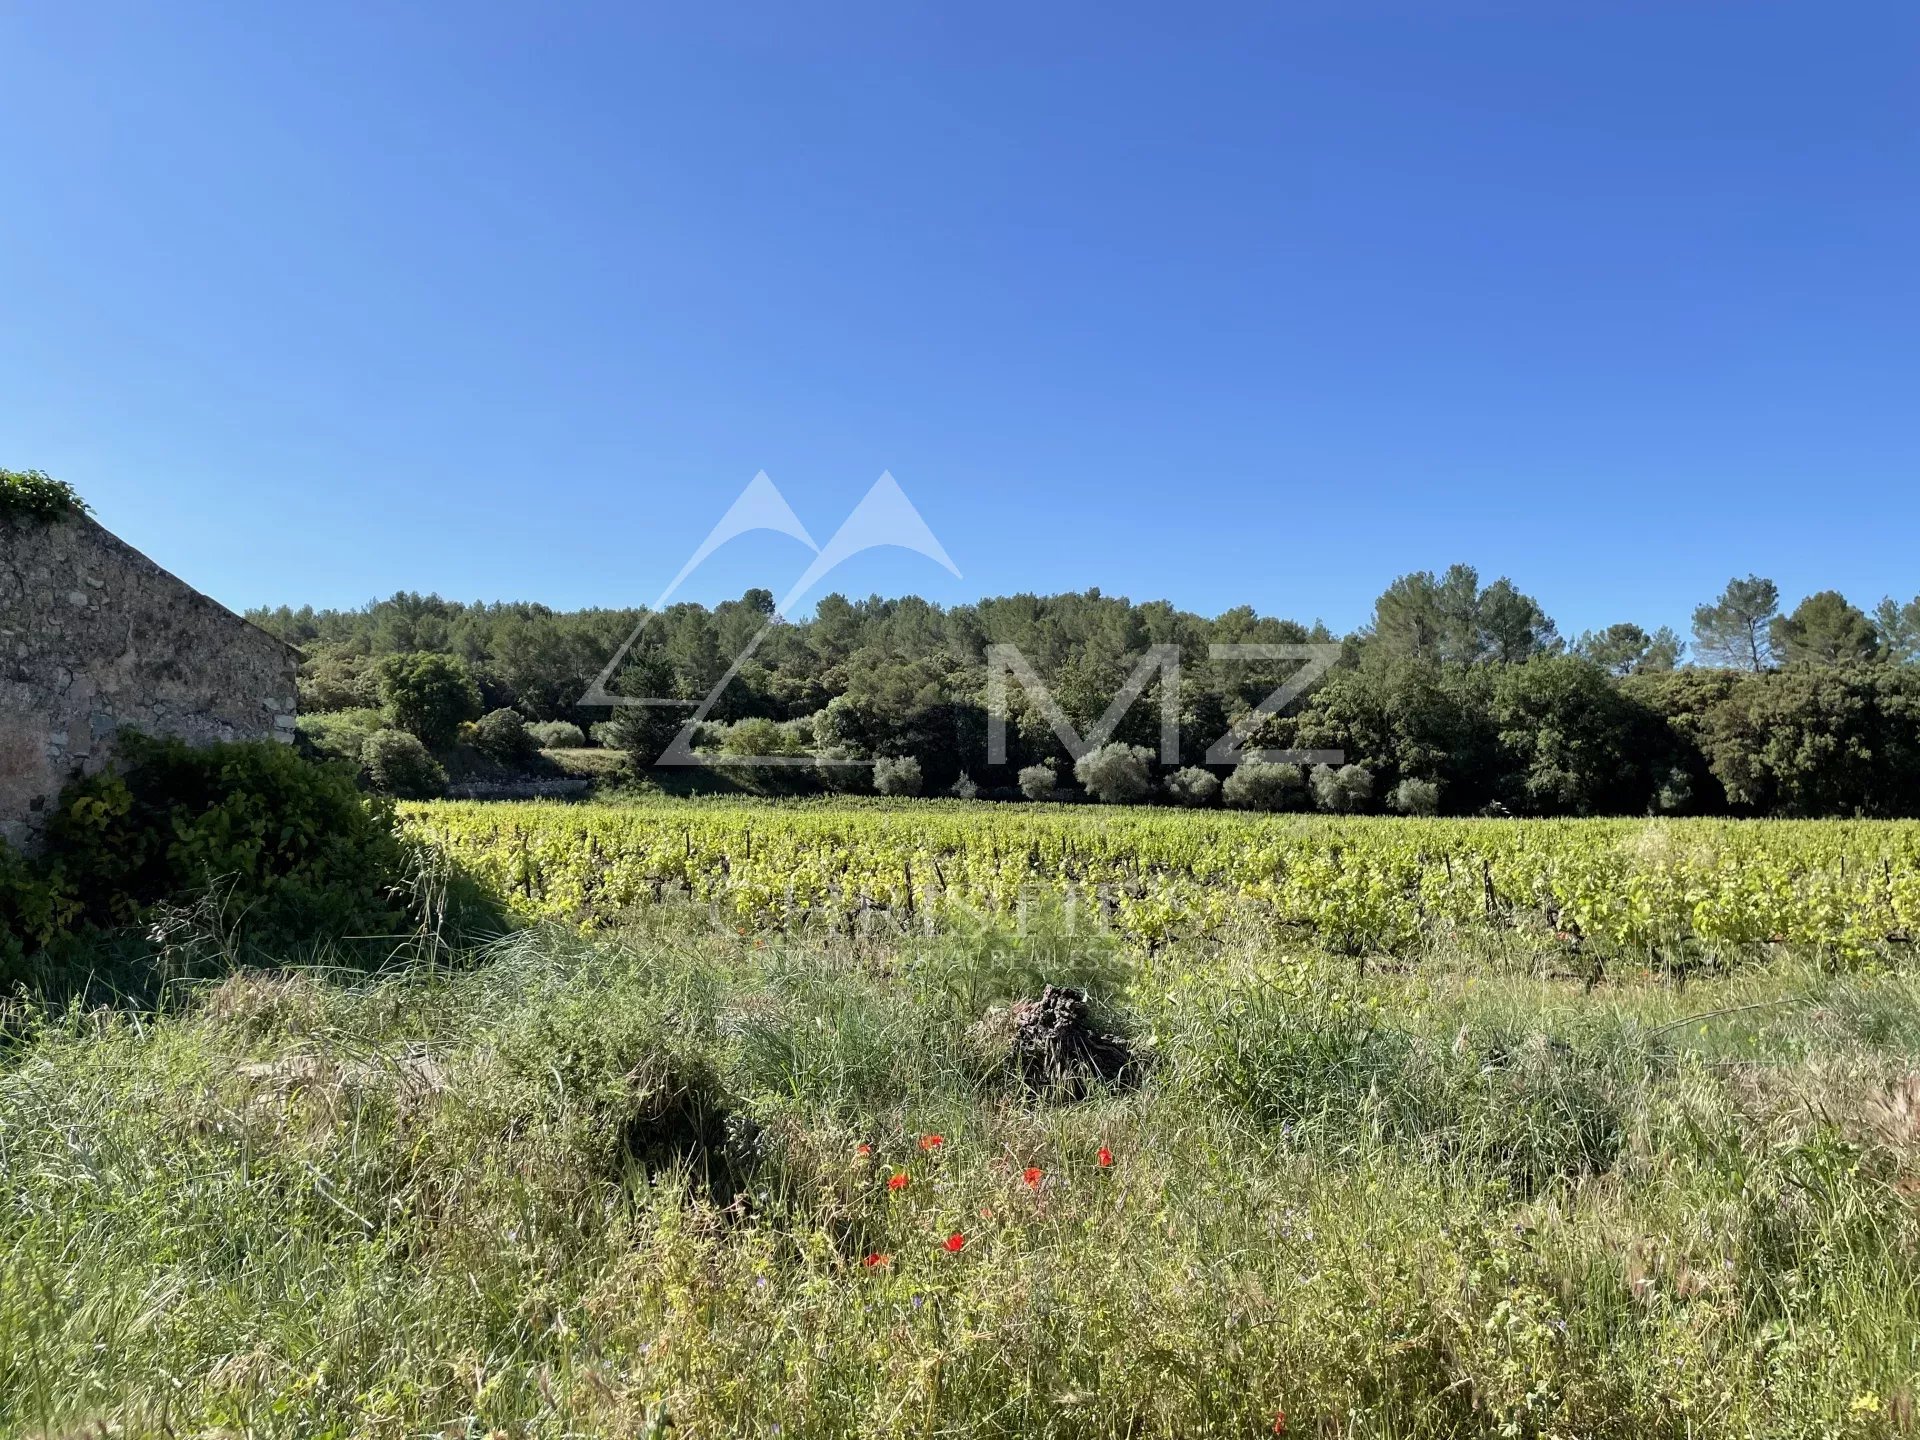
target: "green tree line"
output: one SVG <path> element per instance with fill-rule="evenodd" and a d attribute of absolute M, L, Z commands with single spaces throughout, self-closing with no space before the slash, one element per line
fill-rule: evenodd
<path fill-rule="evenodd" d="M 922 599 L 827 596 L 808 620 L 781 622 L 765 589 L 713 606 L 557 611 L 535 604 L 465 604 L 406 592 L 354 611 L 277 608 L 248 617 L 303 649 L 302 702 L 306 712 L 419 708 L 393 656 L 447 656 L 462 673 L 438 686 L 461 713 L 422 713 L 401 724 L 430 741 L 462 722 L 509 710 L 532 722 L 572 723 L 651 762 L 691 710 L 584 708 L 577 703 L 637 625 L 641 631 L 609 689 L 619 694 L 701 701 L 751 645 L 752 651 L 712 707 L 698 743 L 723 754 L 914 760 L 920 789 L 1057 794 L 1027 770 L 1074 777 L 1077 766 L 1032 695 L 1011 684 L 1007 763 L 988 765 L 988 646 L 1016 645 L 1079 733 L 1089 732 L 1152 645 L 1179 648 L 1180 771 L 1205 770 L 1207 749 L 1293 674 L 1298 662 L 1210 659 L 1213 644 L 1340 644 L 1342 661 L 1286 712 L 1256 725 L 1250 745 L 1340 750 L 1372 776 L 1368 805 L 1410 795 L 1447 813 L 1852 815 L 1920 815 L 1920 597 L 1861 610 L 1835 591 L 1816 592 L 1785 612 L 1773 581 L 1739 577 L 1693 612 L 1690 637 L 1625 621 L 1566 639 L 1536 600 L 1502 577 L 1484 585 L 1470 566 L 1400 576 L 1379 596 L 1369 623 L 1350 636 L 1239 607 L 1212 617 L 1099 593 L 1021 594 L 945 608 Z M 1158 754 L 1163 683 L 1157 673 L 1111 738 Z M 1182 798 L 1213 793 L 1190 774 L 1164 792 Z"/>

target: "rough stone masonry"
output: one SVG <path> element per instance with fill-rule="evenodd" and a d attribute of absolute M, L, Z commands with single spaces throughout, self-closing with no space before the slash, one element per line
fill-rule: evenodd
<path fill-rule="evenodd" d="M 63 785 L 107 766 L 122 728 L 199 743 L 268 737 L 291 742 L 294 731 L 297 657 L 293 649 L 179 580 L 81 513 L 50 520 L 0 513 L 0 840 L 22 849 L 33 849 Z"/>

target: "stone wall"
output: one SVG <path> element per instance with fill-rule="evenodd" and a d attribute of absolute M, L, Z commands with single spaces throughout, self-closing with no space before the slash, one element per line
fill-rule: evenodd
<path fill-rule="evenodd" d="M 122 727 L 196 743 L 268 737 L 291 741 L 294 729 L 297 657 L 289 647 L 172 576 L 84 515 L 48 522 L 0 514 L 0 840 L 27 849 L 34 844 L 58 792 L 70 780 L 106 767 Z"/>

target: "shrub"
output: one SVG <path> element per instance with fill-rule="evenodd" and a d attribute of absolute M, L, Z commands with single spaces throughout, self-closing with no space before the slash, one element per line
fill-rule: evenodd
<path fill-rule="evenodd" d="M 404 923 L 403 908 L 391 898 L 410 872 L 410 859 L 385 806 L 365 800 L 344 767 L 309 763 L 286 745 L 265 741 L 197 746 L 127 734 L 121 742 L 124 771 L 98 774 L 68 788 L 48 826 L 46 865 L 73 901 L 70 921 L 103 928 L 136 923 L 154 906 L 205 893 L 216 901 L 228 927 L 255 940 L 303 945 L 328 936 L 389 933 Z"/>
<path fill-rule="evenodd" d="M 311 758 L 345 763 L 359 770 L 366 741 L 376 731 L 387 728 L 385 716 L 377 709 L 352 709 L 298 716 L 296 732 L 298 741 Z"/>
<path fill-rule="evenodd" d="M 380 704 L 379 679 L 375 661 L 365 656 L 327 651 L 309 655 L 302 663 L 297 682 L 299 706 L 303 714 L 370 708 Z"/>
<path fill-rule="evenodd" d="M 1432 816 L 1439 811 L 1440 787 L 1433 781 L 1410 777 L 1397 784 L 1389 798 L 1389 806 L 1398 813 L 1413 816 Z"/>
<path fill-rule="evenodd" d="M 71 514 L 88 514 L 91 510 L 70 485 L 56 480 L 37 470 L 15 471 L 0 468 L 0 517 L 15 515 L 46 521 L 56 520 Z"/>
<path fill-rule="evenodd" d="M 949 792 L 956 798 L 964 800 L 972 800 L 978 797 L 979 786 L 971 777 L 969 773 L 963 771 L 956 780 Z"/>
<path fill-rule="evenodd" d="M 515 710 L 502 708 L 488 713 L 474 725 L 473 745 L 489 758 L 503 765 L 522 766 L 532 762 L 538 748 L 522 716 Z"/>
<path fill-rule="evenodd" d="M 1311 774 L 1311 786 L 1315 804 L 1321 809 L 1334 813 L 1351 813 L 1364 808 L 1372 796 L 1373 781 L 1371 772 L 1356 764 L 1349 764 L 1336 769 L 1329 765 L 1316 765 Z"/>
<path fill-rule="evenodd" d="M 825 706 L 810 717 L 813 733 L 819 746 L 845 758 L 865 758 L 872 753 L 866 746 L 867 718 L 852 697 L 842 695 L 835 697 Z"/>
<path fill-rule="evenodd" d="M 686 723 L 686 715 L 681 710 L 652 706 L 631 706 L 618 709 L 611 720 L 593 727 L 594 737 L 606 748 L 621 750 L 629 754 L 636 770 L 643 772 L 651 768 Z"/>
<path fill-rule="evenodd" d="M 873 772 L 874 787 L 879 794 L 890 796 L 915 796 L 920 793 L 923 782 L 922 770 L 919 761 L 913 757 L 883 757 L 875 762 Z"/>
<path fill-rule="evenodd" d="M 1217 777 L 1203 767 L 1187 767 L 1178 771 L 1166 781 L 1168 795 L 1181 805 L 1198 808 L 1212 805 L 1220 794 L 1221 784 Z"/>
<path fill-rule="evenodd" d="M 446 773 L 417 737 L 403 730 L 387 729 L 374 732 L 365 742 L 361 762 L 371 788 L 379 794 L 404 799 L 432 798 L 444 793 L 447 783 Z"/>
<path fill-rule="evenodd" d="M 36 979 L 27 958 L 55 941 L 76 920 L 80 903 L 64 883 L 64 877 L 28 860 L 0 841 L 0 991 L 11 990 L 15 985 Z"/>
<path fill-rule="evenodd" d="M 1149 767 L 1151 752 L 1144 747 L 1114 742 L 1090 751 L 1076 762 L 1074 772 L 1076 778 L 1094 799 L 1109 803 L 1124 803 L 1144 798 L 1151 785 Z"/>
<path fill-rule="evenodd" d="M 714 740 L 722 754 L 739 757 L 779 757 L 803 754 L 805 748 L 795 731 L 768 718 L 750 717 L 728 726 L 716 726 Z"/>
<path fill-rule="evenodd" d="M 579 725 L 565 721 L 543 721 L 529 725 L 526 729 L 540 749 L 565 749 L 584 748 L 587 743 L 587 735 Z"/>
<path fill-rule="evenodd" d="M 431 749 L 446 749 L 454 743 L 461 723 L 476 718 L 482 709 L 478 687 L 464 663 L 452 656 L 427 651 L 386 656 L 378 666 L 381 699 L 394 726 L 413 735 Z"/>
<path fill-rule="evenodd" d="M 1054 769 L 1050 764 L 1041 763 L 1022 768 L 1018 773 L 1018 785 L 1023 795 L 1030 801 L 1043 801 L 1051 798 L 1057 787 L 1057 779 Z"/>
<path fill-rule="evenodd" d="M 1223 783 L 1222 792 L 1226 804 L 1239 808 L 1278 811 L 1297 807 L 1303 802 L 1306 782 L 1301 768 L 1296 765 L 1249 760 L 1238 764 Z"/>

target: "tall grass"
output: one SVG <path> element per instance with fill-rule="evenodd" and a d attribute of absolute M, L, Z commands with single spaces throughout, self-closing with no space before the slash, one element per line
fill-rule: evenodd
<path fill-rule="evenodd" d="M 1890 1434 L 1909 1428 L 1920 1363 L 1914 1192 L 1920 1189 L 1920 994 L 1907 978 L 1776 969 L 1688 985 L 1568 983 L 1444 962 L 1393 975 L 1251 937 L 1152 953 L 1078 947 L 1054 926 L 877 943 L 746 936 L 655 916 L 647 931 L 597 939 L 528 931 L 455 965 L 417 961 L 374 976 L 303 967 L 175 989 L 160 1007 L 41 1010 L 23 1016 L 0 1064 L 0 1430 L 25 1433 L 327 1435 L 1233 1436 L 1291 1434 L 1636 1436 Z M 996 1063 L 980 1015 L 1051 971 L 1088 982 L 1146 1063 L 1141 1087 L 1070 1104 L 1031 1098 Z"/>

